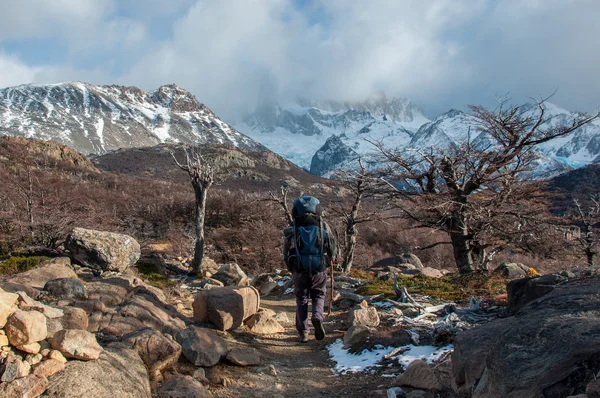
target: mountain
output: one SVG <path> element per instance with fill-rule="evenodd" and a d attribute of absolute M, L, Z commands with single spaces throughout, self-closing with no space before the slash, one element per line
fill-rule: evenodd
<path fill-rule="evenodd" d="M 161 143 L 228 144 L 247 149 L 262 149 L 261 145 L 242 134 L 217 117 L 211 110 L 201 103 L 189 92 L 175 85 L 166 85 L 147 93 L 136 87 L 112 86 L 100 86 L 76 82 L 58 84 L 29 85 L 0 89 L 0 135 L 19 136 L 54 141 L 71 147 L 84 154 L 100 154 L 121 148 L 154 146 Z"/>
<path fill-rule="evenodd" d="M 326 175 L 333 165 L 345 162 L 348 156 L 357 156 L 373 148 L 367 140 L 382 141 L 389 145 L 399 146 L 409 142 L 413 133 L 422 125 L 429 121 L 412 101 L 406 98 L 388 98 L 383 94 L 361 102 L 323 101 L 300 99 L 291 104 L 281 105 L 272 101 L 261 101 L 254 112 L 241 123 L 237 124 L 236 128 L 285 158 L 319 175 Z M 333 147 L 338 148 L 341 152 L 336 154 Z M 331 155 L 337 160 L 332 163 Z M 332 136 L 338 137 L 329 141 Z"/>

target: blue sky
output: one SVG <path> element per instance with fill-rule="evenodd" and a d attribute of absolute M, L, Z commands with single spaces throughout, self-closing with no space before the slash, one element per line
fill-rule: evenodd
<path fill-rule="evenodd" d="M 29 83 L 46 83 L 77 80 L 100 84 L 135 85 L 147 90 L 173 82 L 189 90 L 219 114 L 232 121 L 252 109 L 261 95 L 267 94 L 278 101 L 287 101 L 298 96 L 342 100 L 362 100 L 384 90 L 390 96 L 405 96 L 414 100 L 431 117 L 452 108 L 464 109 L 467 104 L 494 105 L 495 96 L 508 93 L 517 103 L 558 90 L 553 102 L 572 110 L 592 111 L 600 105 L 600 81 L 597 77 L 600 51 L 600 0 L 372 0 L 368 2 L 351 0 L 0 0 L 0 87 Z"/>

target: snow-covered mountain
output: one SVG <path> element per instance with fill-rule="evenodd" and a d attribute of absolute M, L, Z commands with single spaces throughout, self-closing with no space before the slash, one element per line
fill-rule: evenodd
<path fill-rule="evenodd" d="M 361 102 L 318 101 L 301 99 L 284 106 L 266 100 L 257 106 L 256 111 L 235 127 L 273 151 L 316 174 L 326 175 L 328 170 L 344 162 L 346 158 L 359 155 L 372 149 L 372 145 L 367 141 L 384 141 L 386 145 L 399 146 L 406 145 L 420 126 L 429 121 L 418 107 L 406 98 L 386 98 L 383 94 L 378 97 Z"/>
<path fill-rule="evenodd" d="M 57 84 L 29 85 L 0 89 L 0 135 L 19 136 L 48 140 L 67 145 L 85 154 L 100 154 L 120 148 L 153 146 L 164 142 L 197 144 L 210 143 L 224 143 L 247 149 L 265 148 L 225 123 L 190 93 L 174 85 L 162 86 L 156 90 L 147 92 L 135 87 L 112 86 L 100 86 L 76 82 Z"/>
<path fill-rule="evenodd" d="M 425 148 L 444 148 L 464 141 L 468 138 L 483 146 L 489 145 L 489 138 L 477 131 L 477 121 L 469 114 L 453 109 L 429 121 L 410 100 L 393 98 L 389 100 L 382 96 L 377 99 L 360 103 L 336 102 L 299 101 L 291 106 L 284 107 L 271 103 L 264 103 L 237 128 L 275 152 L 318 175 L 328 176 L 337 169 L 351 167 L 359 156 L 366 157 L 375 150 L 371 142 L 382 141 L 386 146 L 406 149 Z M 600 121 L 596 120 L 567 136 L 555 139 L 537 147 L 540 156 L 536 176 L 545 177 L 594 162 L 600 163 Z M 544 104 L 546 116 L 550 118 L 545 125 L 570 124 L 577 115 L 548 102 Z M 526 105 L 521 108 L 526 113 L 539 112 L 535 105 Z"/>

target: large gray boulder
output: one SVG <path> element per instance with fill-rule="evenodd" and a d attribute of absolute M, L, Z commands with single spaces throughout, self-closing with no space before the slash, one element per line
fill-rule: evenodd
<path fill-rule="evenodd" d="M 398 255 L 382 259 L 373 264 L 372 268 L 378 268 L 392 266 L 394 267 L 403 264 L 410 264 L 417 268 L 423 268 L 423 264 L 417 256 L 411 253 L 403 253 Z"/>
<path fill-rule="evenodd" d="M 52 296 L 61 299 L 87 299 L 87 292 L 85 287 L 79 278 L 58 278 L 49 281 L 45 284 L 44 289 L 46 291 Z"/>
<path fill-rule="evenodd" d="M 493 271 L 493 275 L 501 276 L 512 280 L 521 278 L 525 278 L 528 276 L 528 272 L 530 268 L 526 265 L 521 263 L 504 263 L 499 266 Z"/>
<path fill-rule="evenodd" d="M 183 354 L 194 366 L 210 367 L 216 365 L 220 360 L 226 356 L 229 351 L 225 340 L 211 331 L 193 326 L 176 333 L 175 337 L 176 341 L 182 346 Z"/>
<path fill-rule="evenodd" d="M 47 397 L 74 398 L 89 397 L 138 398 L 151 398 L 151 392 L 149 379 L 146 367 L 136 351 L 121 344 L 113 344 L 103 351 L 98 360 L 85 362 L 81 361 L 69 361 L 63 371 L 56 374 L 49 378 L 48 388 L 43 396 Z"/>
<path fill-rule="evenodd" d="M 122 272 L 136 263 L 140 257 L 140 245 L 133 237 L 126 235 L 108 232 L 91 230 L 80 228 L 75 228 L 68 236 L 65 243 L 65 247 L 70 253 L 71 259 L 77 263 L 90 268 L 102 271 L 111 271 Z"/>
<path fill-rule="evenodd" d="M 199 292 L 195 298 L 193 303 L 194 321 L 200 323 L 209 322 L 213 324 L 221 330 L 230 330 L 239 328 L 244 322 L 258 311 L 260 304 L 260 293 L 253 287 L 224 287 Z"/>
<path fill-rule="evenodd" d="M 599 372 L 600 344 L 600 277 L 588 280 L 571 282 L 561 285 L 554 285 L 552 291 L 526 305 L 514 316 L 497 320 L 459 334 L 454 341 L 455 349 L 452 356 L 453 376 L 461 397 L 505 397 L 509 398 L 526 397 L 558 398 L 584 393 L 587 385 Z"/>
<path fill-rule="evenodd" d="M 249 280 L 246 274 L 237 264 L 233 263 L 223 264 L 219 269 L 218 272 L 213 275 L 212 274 L 212 278 L 221 282 L 226 286 L 249 286 Z"/>

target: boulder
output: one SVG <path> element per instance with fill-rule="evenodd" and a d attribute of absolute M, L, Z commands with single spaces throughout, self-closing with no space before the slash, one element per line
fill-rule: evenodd
<path fill-rule="evenodd" d="M 60 351 L 66 358 L 70 358 L 84 360 L 94 360 L 98 358 L 103 350 L 101 346 L 97 343 L 96 338 L 92 333 L 82 330 L 64 329 L 57 332 L 52 339 L 51 344 L 53 349 Z"/>
<path fill-rule="evenodd" d="M 375 307 L 367 307 L 369 308 L 357 307 L 359 308 L 354 308 L 349 311 L 348 316 L 346 323 L 348 327 L 357 326 L 376 327 L 380 324 L 380 320 L 379 316 Z"/>
<path fill-rule="evenodd" d="M 35 342 L 36 343 L 32 343 L 25 345 L 16 346 L 17 349 L 26 353 L 31 354 L 35 354 L 39 353 L 41 349 L 41 345 L 39 343 Z"/>
<path fill-rule="evenodd" d="M 178 332 L 175 336 L 176 341 L 182 346 L 183 354 L 194 366 L 210 367 L 216 365 L 220 360 L 226 356 L 229 350 L 224 339 L 209 330 L 192 326 Z"/>
<path fill-rule="evenodd" d="M 231 349 L 225 358 L 232 363 L 239 366 L 253 366 L 260 365 L 261 359 L 259 351 L 254 348 L 250 347 L 237 347 Z"/>
<path fill-rule="evenodd" d="M 528 273 L 530 267 L 527 266 L 521 263 L 503 263 L 494 270 L 492 274 L 495 275 L 501 276 L 505 278 L 513 280 L 516 279 L 525 278 L 529 276 Z"/>
<path fill-rule="evenodd" d="M 77 276 L 71 268 L 70 260 L 67 258 L 57 258 L 42 263 L 37 267 L 28 271 L 20 273 L 10 278 L 7 282 L 14 284 L 18 284 L 37 289 L 43 289 L 46 283 L 50 280 L 61 278 L 77 278 Z"/>
<path fill-rule="evenodd" d="M 371 334 L 371 330 L 368 326 L 357 325 L 349 328 L 343 337 L 343 341 L 344 345 L 348 347 L 353 346 L 361 343 Z"/>
<path fill-rule="evenodd" d="M 238 265 L 234 263 L 223 264 L 219 269 L 218 272 L 213 275 L 212 274 L 212 278 L 221 282 L 226 286 L 248 286 L 249 282 L 248 278 L 244 271 Z"/>
<path fill-rule="evenodd" d="M 135 350 L 130 349 L 121 344 L 112 344 L 102 352 L 98 360 L 85 362 L 81 361 L 69 361 L 64 370 L 49 378 L 48 388 L 45 393 L 44 397 L 67 398 L 96 397 L 127 398 L 151 398 L 151 392 L 147 369 Z"/>
<path fill-rule="evenodd" d="M 47 378 L 38 376 L 33 374 L 31 374 L 26 377 L 18 379 L 10 383 L 2 383 L 0 386 L 0 396 L 5 397 L 11 397 L 32 398 L 39 397 L 46 389 L 48 382 Z"/>
<path fill-rule="evenodd" d="M 271 277 L 269 277 L 257 287 L 261 295 L 266 296 L 268 295 L 278 286 L 276 281 Z"/>
<path fill-rule="evenodd" d="M 87 292 L 85 287 L 79 278 L 59 278 L 48 281 L 44 287 L 44 290 L 48 292 L 52 296 L 62 299 L 87 299 Z"/>
<path fill-rule="evenodd" d="M 5 331 L 11 345 L 16 346 L 21 346 L 41 341 L 47 338 L 47 333 L 46 318 L 42 313 L 35 311 L 23 311 L 19 310 L 12 314 L 8 319 L 5 327 Z"/>
<path fill-rule="evenodd" d="M 75 307 L 63 307 L 63 317 L 61 318 L 61 322 L 63 329 L 75 329 L 86 330 L 88 329 L 89 321 L 87 313 L 83 309 Z"/>
<path fill-rule="evenodd" d="M 98 231 L 79 228 L 75 228 L 68 236 L 65 242 L 65 247 L 70 253 L 71 259 L 80 265 L 101 271 L 111 271 L 122 272 L 136 263 L 140 257 L 140 245 L 133 237 L 126 235 L 108 232 Z"/>
<path fill-rule="evenodd" d="M 119 314 L 125 317 L 135 318 L 147 327 L 153 328 L 166 333 L 172 334 L 186 327 L 185 322 L 180 318 L 175 309 L 169 308 L 155 298 L 144 294 L 137 294 L 126 300 L 121 306 L 119 310 Z"/>
<path fill-rule="evenodd" d="M 152 376 L 156 376 L 160 372 L 173 366 L 178 360 L 181 354 L 182 350 L 181 346 L 171 338 L 167 338 L 162 334 L 155 330 L 149 328 L 130 333 L 122 337 L 122 341 L 136 350 L 148 368 L 149 372 Z"/>
<path fill-rule="evenodd" d="M 556 274 L 552 274 L 534 278 L 525 278 L 511 281 L 507 286 L 508 300 L 508 308 L 509 312 L 514 313 L 523 307 L 528 303 L 541 297 L 549 293 L 554 289 L 555 285 L 565 282 L 568 279 Z"/>
<path fill-rule="evenodd" d="M 8 317 L 17 310 L 18 295 L 13 293 L 6 292 L 0 288 L 0 328 L 3 328 L 6 324 Z"/>
<path fill-rule="evenodd" d="M 111 307 L 119 305 L 124 301 L 132 287 L 129 281 L 119 278 L 110 278 L 99 281 L 91 282 L 87 284 L 86 288 L 88 295 L 88 301 L 100 301 L 105 305 Z"/>
<path fill-rule="evenodd" d="M 212 398 L 212 394 L 206 390 L 206 388 L 201 383 L 190 376 L 178 375 L 162 385 L 157 391 L 157 398 Z"/>
<path fill-rule="evenodd" d="M 434 268 L 428 267 L 424 267 L 422 268 L 416 268 L 405 271 L 404 273 L 411 275 L 420 275 L 433 278 L 440 278 L 444 276 L 444 274 L 439 270 Z"/>
<path fill-rule="evenodd" d="M 281 333 L 283 333 L 285 330 L 278 321 L 274 319 L 274 312 L 270 310 L 262 310 L 262 309 L 252 316 L 246 321 L 246 325 L 250 333 L 258 335 L 271 335 Z"/>
<path fill-rule="evenodd" d="M 406 386 L 419 389 L 428 390 L 442 390 L 442 386 L 431 368 L 425 361 L 419 359 L 414 361 L 409 364 L 404 373 L 399 376 L 395 381 L 395 385 L 402 387 Z"/>
<path fill-rule="evenodd" d="M 42 377 L 49 377 L 65 369 L 65 363 L 55 359 L 48 359 L 37 364 L 34 368 L 33 374 Z"/>
<path fill-rule="evenodd" d="M 199 323 L 210 322 L 221 330 L 230 330 L 239 328 L 243 323 L 247 319 L 258 311 L 260 303 L 260 296 L 258 291 L 252 287 L 229 287 L 202 291 L 196 296 L 193 303 L 194 321 Z"/>
<path fill-rule="evenodd" d="M 135 318 L 131 317 L 127 317 L 120 315 L 98 311 L 89 316 L 89 322 L 88 331 L 93 333 L 100 332 L 117 337 L 121 337 L 126 334 L 139 330 L 147 328 L 147 326 Z"/>
<path fill-rule="evenodd" d="M 538 397 L 555 398 L 568 396 L 573 391 L 585 391 L 586 383 L 595 377 L 593 367 L 600 355 L 600 294 L 600 279 L 597 277 L 591 280 L 570 282 L 562 285 L 555 285 L 551 292 L 527 304 L 514 316 L 497 320 L 458 334 L 454 342 L 454 352 L 452 356 L 453 375 L 461 397 Z"/>

